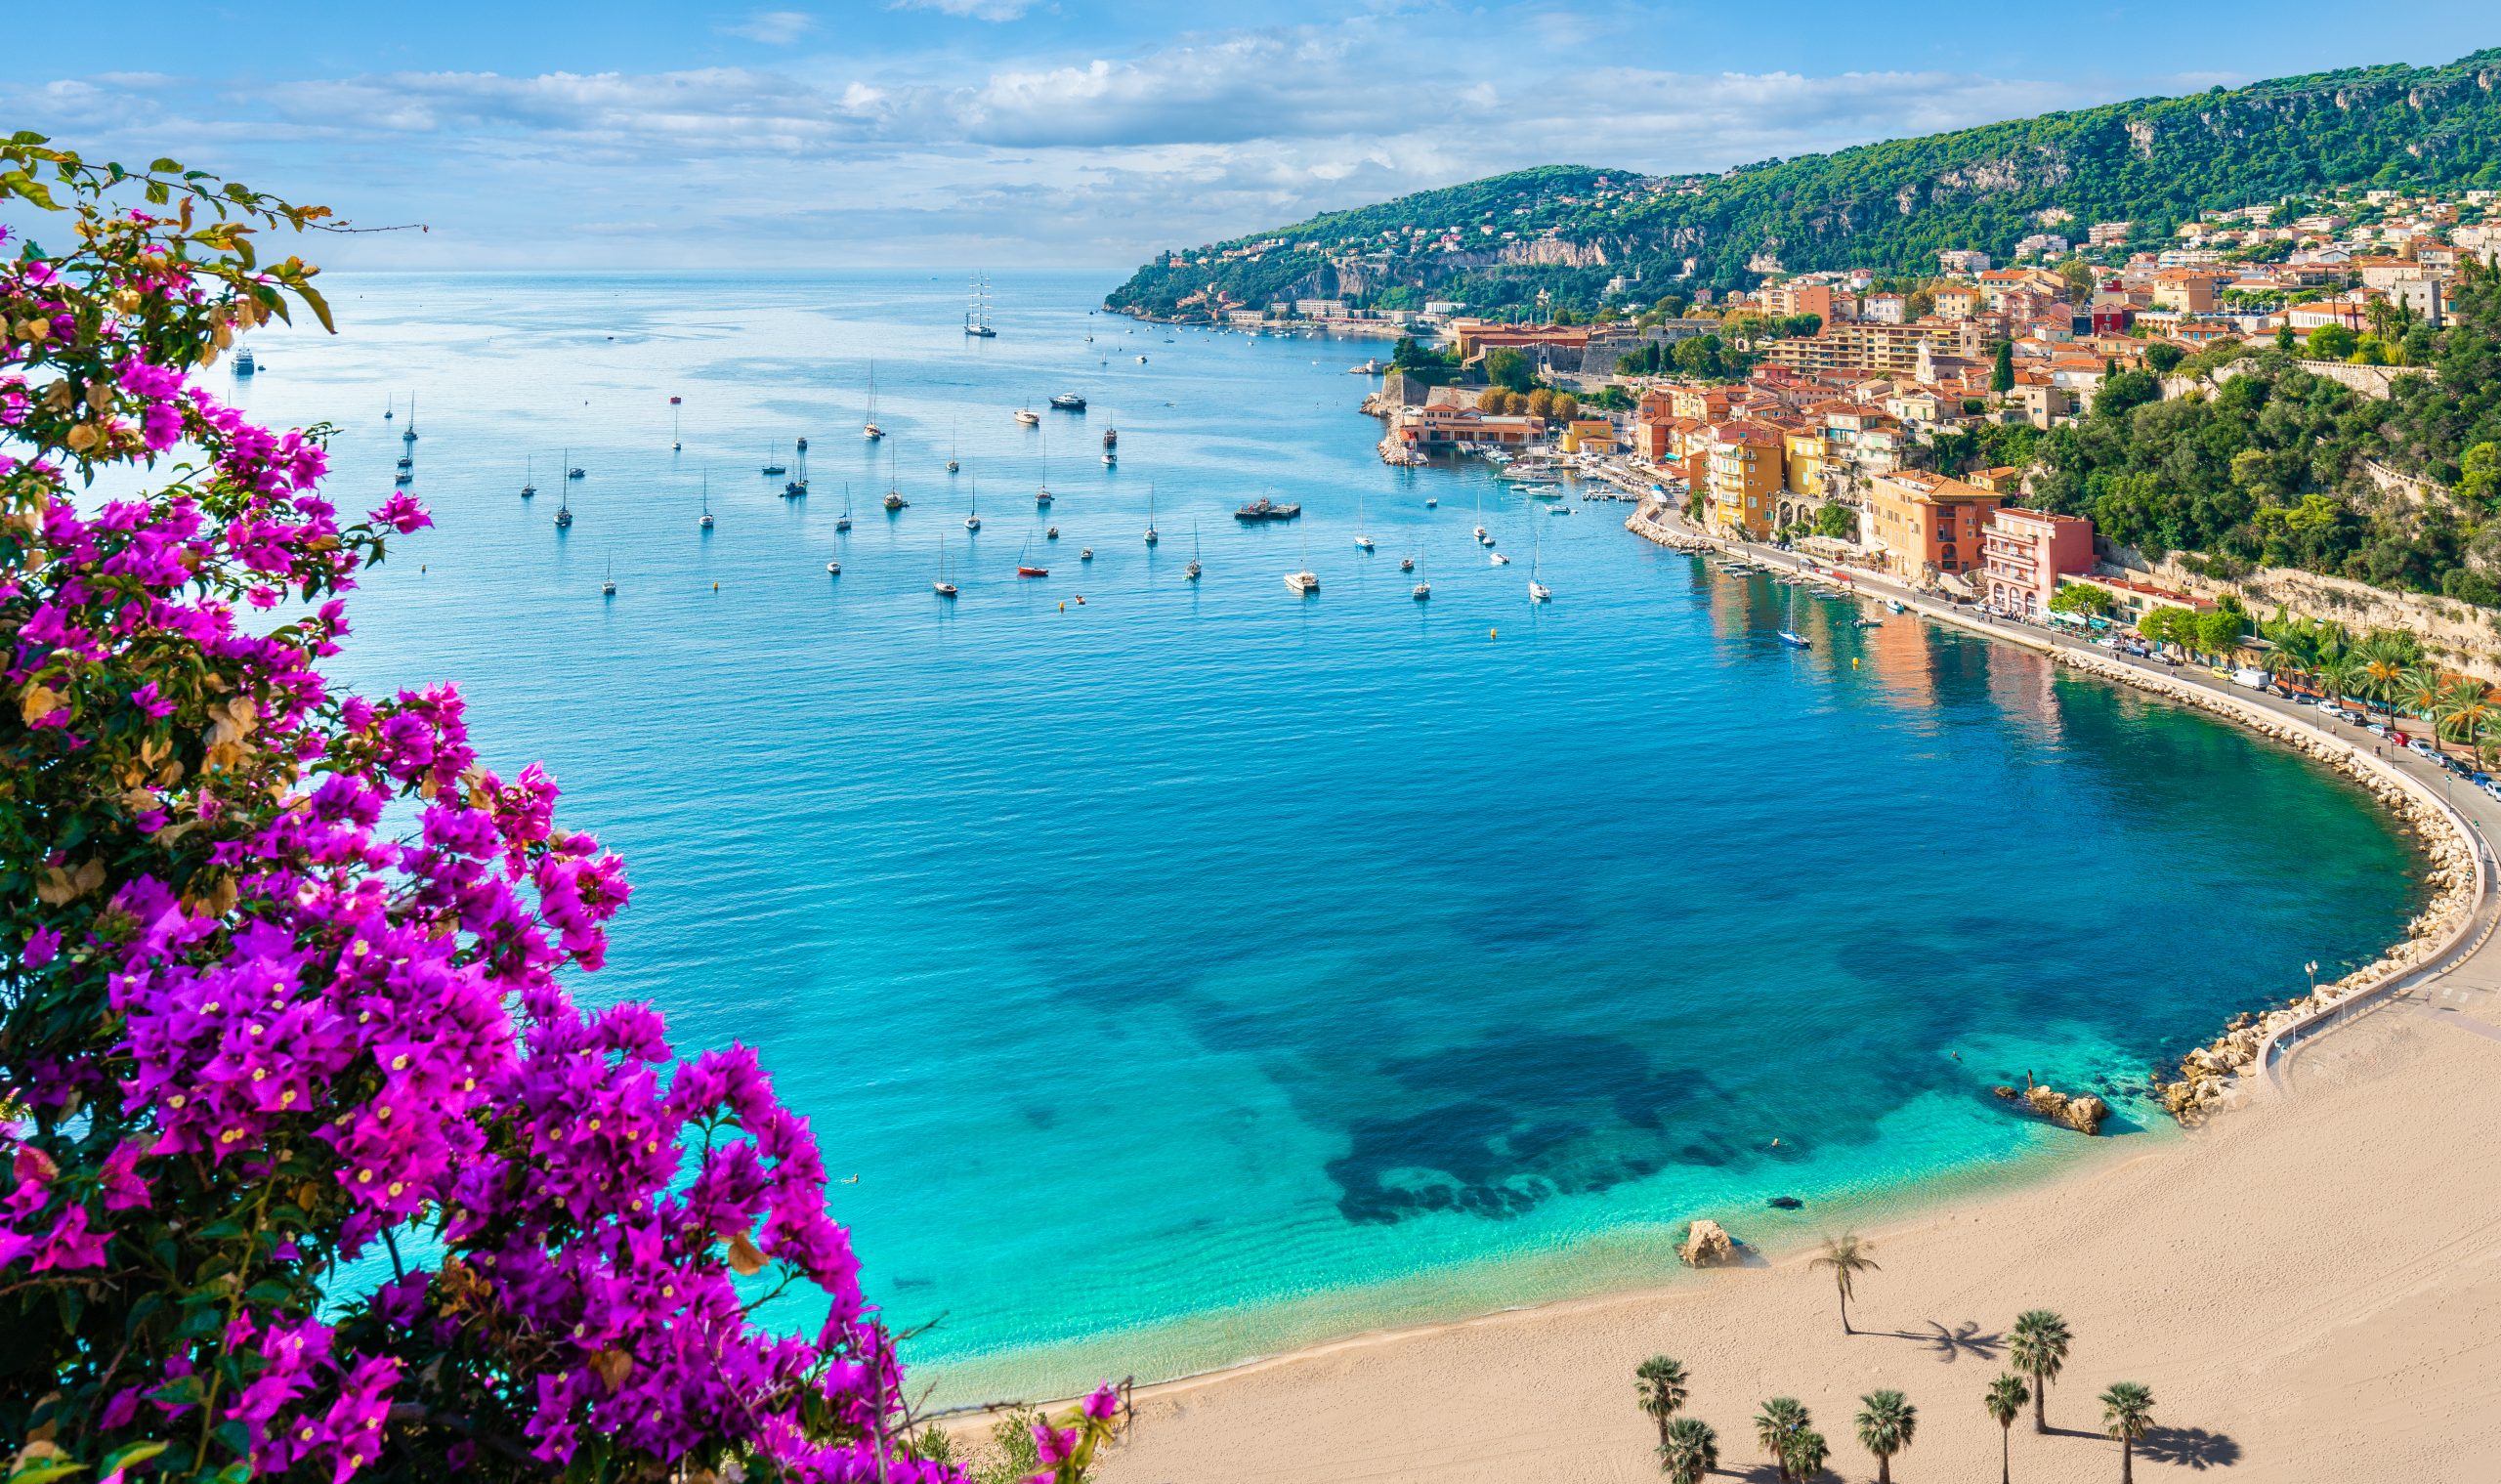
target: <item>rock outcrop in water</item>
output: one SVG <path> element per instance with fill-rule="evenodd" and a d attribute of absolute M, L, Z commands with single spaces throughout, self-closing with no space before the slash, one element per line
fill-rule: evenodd
<path fill-rule="evenodd" d="M 1717 1222 L 1709 1219 L 1700 1219 L 1690 1223 L 1687 1240 L 1676 1249 L 1678 1256 L 1688 1265 L 1699 1268 L 1735 1264 L 1739 1260 L 1736 1243 Z"/>
<path fill-rule="evenodd" d="M 2105 1102 L 2098 1096 L 2088 1095 L 2070 1098 L 2046 1084 L 2032 1086 L 2024 1099 L 2032 1110 L 2047 1120 L 2087 1135 L 2097 1135 L 2109 1111 Z"/>

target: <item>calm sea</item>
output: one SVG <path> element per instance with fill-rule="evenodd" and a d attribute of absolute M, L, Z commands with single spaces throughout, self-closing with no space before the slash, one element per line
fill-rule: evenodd
<path fill-rule="evenodd" d="M 2420 898 L 2401 846 L 2351 786 L 2236 732 L 1903 617 L 1855 631 L 1852 607 L 1670 554 L 1624 532 L 1621 505 L 1530 502 L 1468 469 L 1386 470 L 1347 367 L 1378 347 L 1166 331 L 1088 313 L 1101 281 L 1002 276 L 995 342 L 962 336 L 964 276 L 338 278 L 340 336 L 262 334 L 266 370 L 237 397 L 272 420 L 336 423 L 334 494 L 354 509 L 379 500 L 417 396 L 416 488 L 439 519 L 367 582 L 341 673 L 363 689 L 459 680 L 486 755 L 507 771 L 542 758 L 567 787 L 566 819 L 626 854 L 637 892 L 590 997 L 650 996 L 685 1045 L 749 1040 L 819 1131 L 877 1297 L 900 1325 L 944 1319 L 912 1347 L 946 1400 L 1185 1372 L 1347 1330 L 1654 1279 L 1693 1215 L 1776 1246 L 1952 1186 L 2035 1171 L 2082 1144 L 2009 1116 L 1987 1089 L 2026 1073 L 2122 1095 L 2221 1020 L 2392 941 Z M 1231 510 L 1265 491 L 1305 505 L 1299 524 L 1240 527 Z M 805 499 L 757 472 L 811 439 Z M 1011 413 L 1066 390 L 1092 403 L 1027 430 Z M 1479 512 L 1516 563 L 1496 569 L 1466 534 Z M 860 437 L 873 360 L 881 445 Z M 1323 590 L 1297 599 L 1281 578 L 1307 562 Z M 1525 601 L 1533 553 L 1555 602 Z M 933 597 L 942 551 L 959 599 Z"/>

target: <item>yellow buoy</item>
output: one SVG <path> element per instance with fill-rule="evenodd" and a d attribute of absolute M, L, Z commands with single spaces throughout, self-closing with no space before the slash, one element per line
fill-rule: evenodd
<path fill-rule="evenodd" d="M 1058 611 L 1064 613 L 1066 609 L 1066 604 L 1064 600 L 1058 604 Z"/>
<path fill-rule="evenodd" d="M 1852 657 L 1852 663 L 1853 669 L 1859 668 L 1860 661 L 1858 657 Z"/>

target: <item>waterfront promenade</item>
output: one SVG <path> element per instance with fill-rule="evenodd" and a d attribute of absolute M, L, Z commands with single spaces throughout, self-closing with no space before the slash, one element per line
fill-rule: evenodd
<path fill-rule="evenodd" d="M 1810 1251 L 1771 1252 L 1760 1266 L 1681 1274 L 1660 1230 L 1662 1288 L 1358 1337 L 1142 1392 L 1136 1440 L 1105 1471 L 1110 1484 L 1206 1478 L 1627 1481 L 1657 1478 L 1654 1426 L 1632 1407 L 1632 1370 L 1645 1355 L 1674 1354 L 1694 1375 L 1692 1412 L 1717 1428 L 1724 1470 L 1769 1479 L 1751 1443 L 1753 1410 L 1773 1394 L 1801 1397 L 1835 1443 L 1834 1469 L 1844 1480 L 1873 1477 L 1873 1463 L 1847 1437 L 1857 1395 L 1883 1385 L 1903 1388 L 1922 1412 L 1918 1443 L 1895 1466 L 1902 1478 L 1994 1478 L 2001 1437 L 1979 1406 L 2016 1311 L 2046 1305 L 2067 1316 L 2077 1344 L 2050 1401 L 2051 1435 L 2015 1429 L 2014 1476 L 2040 1484 L 2107 1480 L 2118 1466 L 2092 1397 L 2120 1378 L 2151 1385 L 2161 1428 L 2137 1451 L 2139 1477 L 2316 1484 L 2370 1478 L 2439 1480 L 2500 1477 L 2501 1239 L 2486 1131 L 2501 1118 L 2501 969 L 2487 847 L 2501 805 L 2404 755 L 2385 764 L 2454 806 L 2487 865 L 2458 941 L 2250 1081 L 2246 1105 L 2183 1135 L 2112 1139 L 2037 1187 L 1944 1204 L 1873 1234 L 1883 1270 L 1861 1281 L 1856 1336 L 1840 1335 L 1828 1277 L 1805 1267 Z M 1861 575 L 1862 591 L 2036 650 L 2061 647 L 2059 635 L 1987 621 Z M 2274 699 L 2215 686 L 2217 696 L 2368 750 L 2376 739 Z M 2162 966 L 2131 961 L 2123 916 L 2098 924 L 2110 938 L 2114 993 Z M 2209 679 L 2155 665 L 2147 677 L 2198 687 Z M 1785 555 L 1749 548 L 1749 558 L 1796 565 Z"/>

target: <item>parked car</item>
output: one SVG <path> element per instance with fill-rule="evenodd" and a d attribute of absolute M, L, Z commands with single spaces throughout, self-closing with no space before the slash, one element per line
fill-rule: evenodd
<path fill-rule="evenodd" d="M 2382 723 L 2373 721 L 2365 724 L 2365 729 L 2373 735 L 2385 738 L 2391 736 L 2390 729 Z"/>
<path fill-rule="evenodd" d="M 2439 760 L 2442 755 L 2437 746 L 2427 739 L 2418 737 L 2412 739 L 2405 743 L 2411 750 L 2428 759 Z"/>

